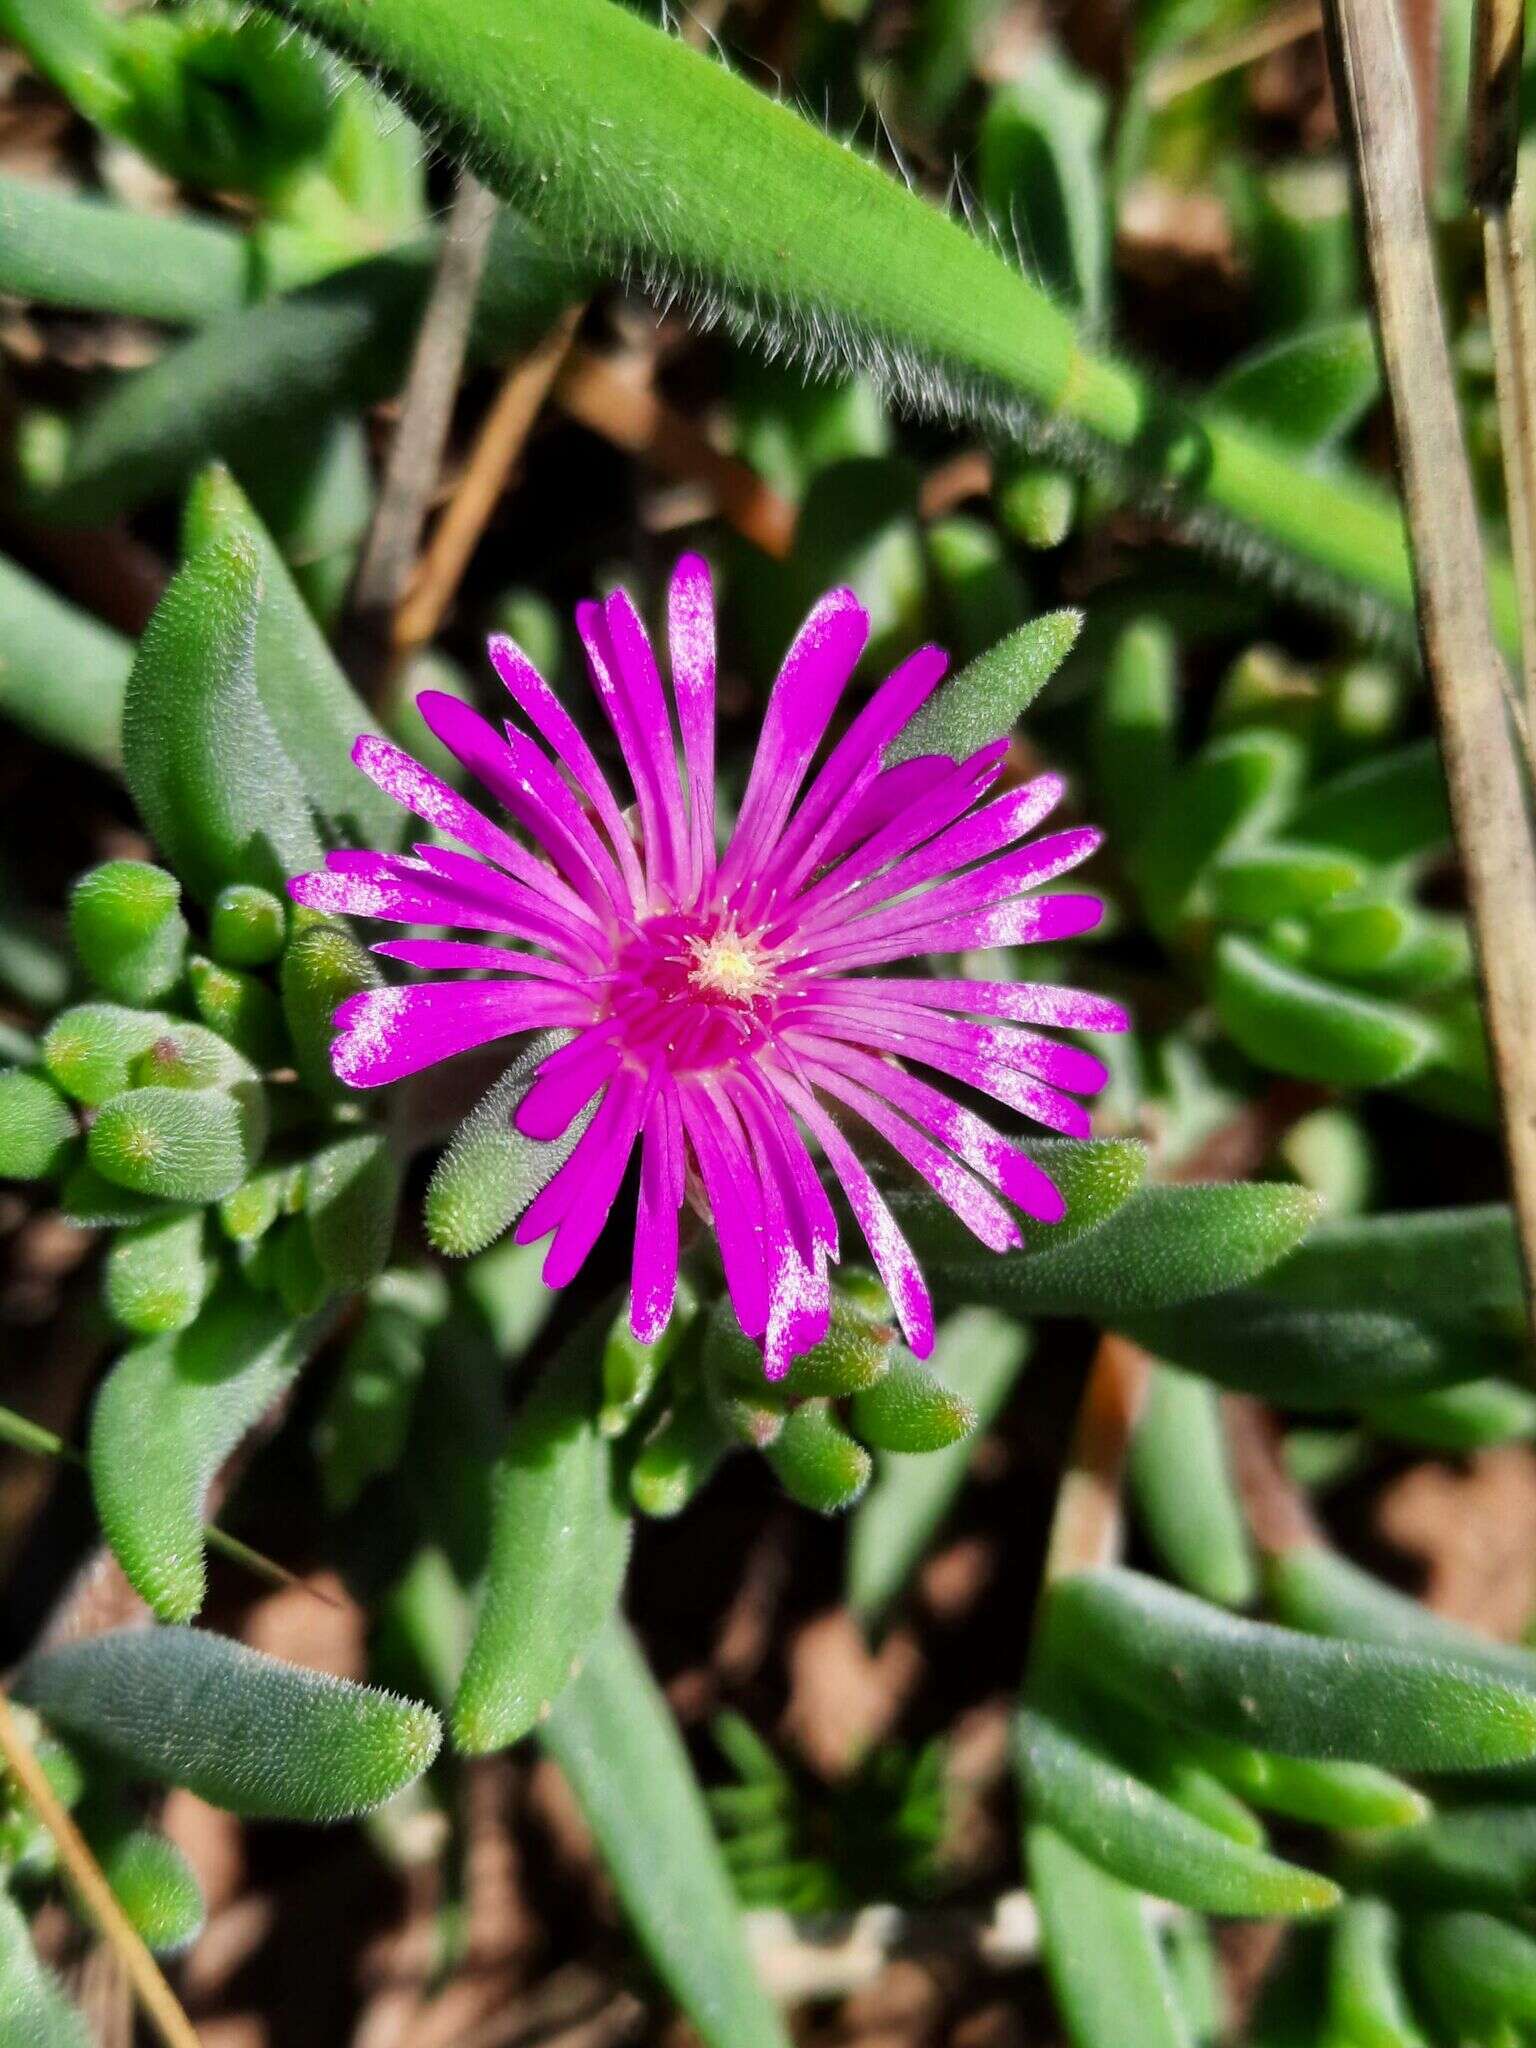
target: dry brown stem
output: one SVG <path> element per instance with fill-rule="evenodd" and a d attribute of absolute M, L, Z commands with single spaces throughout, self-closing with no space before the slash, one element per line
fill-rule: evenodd
<path fill-rule="evenodd" d="M 1421 645 L 1436 704 L 1455 833 L 1465 875 L 1527 1287 L 1536 1268 L 1536 865 L 1527 812 L 1527 792 L 1512 733 L 1506 673 L 1490 631 L 1484 557 L 1443 325 L 1419 171 L 1415 107 L 1393 0 L 1328 0 L 1336 101 L 1348 130 L 1413 552 Z"/>

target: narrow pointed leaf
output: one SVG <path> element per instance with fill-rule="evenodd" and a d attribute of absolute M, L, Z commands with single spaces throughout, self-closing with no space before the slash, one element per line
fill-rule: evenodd
<path fill-rule="evenodd" d="M 1211 388 L 1208 402 L 1260 429 L 1278 441 L 1309 451 L 1324 448 L 1352 431 L 1380 392 L 1380 376 L 1370 322 L 1362 316 L 1305 329 L 1266 345 L 1233 365 Z"/>
<path fill-rule="evenodd" d="M 1218 1832 L 1115 1763 L 1052 1711 L 1026 1705 L 1019 1714 L 1015 1732 L 1015 1755 L 1031 1819 L 1048 1825 L 1123 1883 L 1201 1911 L 1248 1916 L 1291 1916 L 1326 1910 L 1336 1902 L 1339 1892 L 1327 1879 Z"/>
<path fill-rule="evenodd" d="M 917 714 L 886 751 L 886 761 L 893 763 L 925 754 L 939 753 L 962 759 L 992 741 L 1009 736 L 1015 724 L 1069 654 L 1082 628 L 1082 614 L 1064 609 L 1029 620 L 949 679 Z"/>
<path fill-rule="evenodd" d="M 988 1303 L 1023 1314 L 1081 1315 L 1113 1323 L 1174 1304 L 1223 1293 L 1257 1277 L 1297 1247 L 1317 1216 L 1318 1200 L 1306 1190 L 1274 1184 L 1144 1188 L 1096 1229 L 1058 1249 L 1028 1250 L 935 1269 L 943 1292 L 956 1300 Z"/>
<path fill-rule="evenodd" d="M 1043 1957 L 1052 1988 L 1078 2048 L 1120 2048 L 1134 2040 L 1140 2048 L 1195 2048 L 1170 1978 L 1165 1957 L 1148 1920 L 1144 1898 L 1081 1853 L 1055 1829 L 1036 1821 L 1025 1829 L 1025 1849 L 1031 1887 L 1041 1918 Z"/>
<path fill-rule="evenodd" d="M 560 1766 L 592 1830 L 633 1931 L 648 1960 L 710 2048 L 787 2048 L 788 2034 L 758 1980 L 744 1944 L 733 1892 L 700 1791 L 666 1703 L 622 1619 L 610 1617 L 590 1648 L 583 1670 L 556 1702 L 539 1739 Z"/>
<path fill-rule="evenodd" d="M 1229 933 L 1218 943 L 1213 995 L 1220 1020 L 1238 1047 L 1262 1065 L 1337 1087 L 1379 1087 L 1407 1079 L 1430 1060 L 1441 1042 L 1433 1025 L 1405 1007 L 1360 995 L 1285 965 L 1251 941 Z"/>
<path fill-rule="evenodd" d="M 1066 1666 L 1087 1682 L 1142 1707 L 1150 1703 L 1174 1722 L 1281 1753 L 1369 1762 L 1391 1770 L 1473 1770 L 1536 1756 L 1536 1694 L 1487 1676 L 1469 1663 L 1355 1642 L 1336 1642 L 1232 1616 L 1134 1572 L 1116 1569 L 1082 1573 L 1059 1583 L 1049 1595 L 1047 1639 Z"/>
<path fill-rule="evenodd" d="M 216 466 L 197 479 L 186 510 L 186 542 L 189 555 L 213 540 L 242 540 L 254 554 L 261 575 L 253 654 L 255 687 L 280 745 L 296 769 L 310 802 L 338 833 L 370 846 L 394 846 L 405 836 L 406 814 L 355 768 L 350 754 L 357 738 L 378 726 L 339 666 L 295 584 L 288 567 L 244 492 L 226 468 Z"/>
<path fill-rule="evenodd" d="M 5 558 L 0 556 L 0 714 L 39 738 L 108 771 L 121 765 L 123 702 L 133 656 L 131 644 L 85 613 L 76 609 Z"/>
<path fill-rule="evenodd" d="M 1247 1606 L 1257 1589 L 1257 1573 L 1245 1520 L 1229 1472 L 1218 1397 L 1208 1383 L 1161 1363 L 1156 1368 L 1132 1445 L 1130 1479 L 1138 1510 L 1153 1547 L 1173 1575 L 1192 1592 L 1225 1606 Z"/>

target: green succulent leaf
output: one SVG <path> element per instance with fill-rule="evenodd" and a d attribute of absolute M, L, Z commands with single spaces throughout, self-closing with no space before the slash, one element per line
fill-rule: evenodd
<path fill-rule="evenodd" d="M 151 1004 L 166 998 L 182 976 L 188 933 L 179 908 L 181 890 L 174 876 L 162 868 L 138 861 L 115 859 L 91 870 L 76 883 L 70 899 L 70 929 L 76 951 L 91 980 L 109 997 L 127 1004 Z"/>
<path fill-rule="evenodd" d="M 1292 806 L 1302 778 L 1303 758 L 1296 741 L 1279 732 L 1254 728 L 1211 743 L 1177 774 L 1132 854 L 1131 868 L 1151 925 L 1164 939 L 1174 939 L 1185 924 L 1212 914 L 1207 869 L 1219 855 L 1229 854 L 1274 826 Z"/>
<path fill-rule="evenodd" d="M 668 1518 L 679 1513 L 711 1476 L 724 1455 L 735 1445 L 733 1435 L 703 1387 L 690 1387 L 679 1395 L 668 1415 L 636 1455 L 630 1472 L 629 1489 L 636 1508 L 651 1518 Z"/>
<path fill-rule="evenodd" d="M 55 1086 L 46 1076 L 17 1070 L 0 1072 L 0 1177 L 27 1180 L 49 1178 L 60 1172 L 68 1161 L 77 1130 L 75 1117 Z"/>
<path fill-rule="evenodd" d="M 1491 1203 L 1454 1208 L 1324 1220 L 1301 1248 L 1264 1278 L 1264 1292 L 1278 1299 L 1324 1311 L 1371 1307 L 1427 1316 L 1444 1323 L 1515 1332 L 1522 1327 L 1524 1298 L 1512 1214 L 1506 1203 Z"/>
<path fill-rule="evenodd" d="M 1428 1915 L 1414 1930 L 1415 1966 L 1441 2009 L 1464 2024 L 1483 2026 L 1536 2021 L 1536 1937 L 1505 1920 L 1471 1910 Z"/>
<path fill-rule="evenodd" d="M 203 1023 L 222 1037 L 256 1067 L 264 1071 L 285 1065 L 290 1052 L 286 1025 L 278 998 L 265 981 L 242 970 L 219 965 L 204 956 L 194 954 L 186 964 L 193 1005 Z"/>
<path fill-rule="evenodd" d="M 570 1681 L 617 1604 L 630 1547 L 630 1522 L 619 1496 L 613 1448 L 599 1428 L 601 1354 L 608 1318 L 599 1315 L 584 1323 L 565 1344 L 517 1415 L 495 1475 L 491 1550 L 480 1611 L 454 1706 L 453 1729 L 459 1747 L 474 1754 L 505 1747 L 531 1730 Z"/>
<path fill-rule="evenodd" d="M 181 1786 L 242 1817 L 332 1821 L 370 1810 L 419 1777 L 436 1755 L 441 1733 L 437 1717 L 424 1705 L 277 1660 L 211 1633 L 177 1626 L 115 1630 L 32 1657 L 17 1680 L 17 1693 L 69 1737 L 103 1754 L 138 1780 Z"/>
<path fill-rule="evenodd" d="M 1173 632 L 1162 618 L 1151 615 L 1130 621 L 1116 634 L 1091 711 L 1095 785 L 1104 818 L 1116 844 L 1129 848 L 1139 840 L 1175 771 L 1178 715 L 1178 648 Z"/>
<path fill-rule="evenodd" d="M 596 1635 L 579 1676 L 560 1693 L 539 1738 L 563 1771 L 591 1828 L 638 1942 L 709 2048 L 787 2048 L 788 2034 L 756 1976 L 744 1943 L 732 1889 L 697 1782 L 670 1712 L 623 1621 L 613 1615 Z"/>
<path fill-rule="evenodd" d="M 331 921 L 304 919 L 292 934 L 283 952 L 279 969 L 280 995 L 300 1077 L 313 1094 L 340 1098 L 348 1092 L 332 1068 L 331 1049 L 335 1034 L 334 1014 L 339 1005 L 357 992 L 382 986 L 383 977 L 373 957 L 344 926 Z"/>
<path fill-rule="evenodd" d="M 447 1305 L 445 1300 L 424 1303 L 410 1298 L 406 1276 L 389 1274 L 370 1290 L 368 1309 L 345 1351 L 333 1387 L 315 1428 L 315 1449 L 327 1502 L 335 1512 L 352 1508 L 371 1479 L 396 1468 L 405 1451 L 414 1402 L 425 1372 L 430 1331 Z"/>
<path fill-rule="evenodd" d="M 946 754 L 961 760 L 991 742 L 1008 736 L 1021 716 L 1070 653 L 1082 629 L 1082 614 L 1066 610 L 1044 614 L 1017 628 L 941 686 L 885 751 L 891 764 L 925 754 Z"/>
<path fill-rule="evenodd" d="M 41 1962 L 34 1949 L 26 1919 L 8 1895 L 0 1892 L 0 2030 L 20 2048 L 92 2048 L 84 2017 L 70 2004 L 52 1971 Z"/>
<path fill-rule="evenodd" d="M 199 548 L 172 580 L 143 636 L 125 697 L 123 735 L 125 774 L 141 815 L 165 857 L 190 890 L 205 902 L 237 880 L 280 889 L 284 876 L 320 865 L 321 855 L 305 792 L 261 701 L 256 682 L 256 635 L 261 596 L 261 568 L 256 550 L 244 536 L 228 534 Z"/>
<path fill-rule="evenodd" d="M 0 290 L 47 305 L 119 314 L 175 325 L 193 325 L 247 303 L 255 282 L 250 247 L 243 234 L 186 213 L 157 213 L 78 195 L 50 178 L 0 174 Z"/>
<path fill-rule="evenodd" d="M 957 1300 L 987 1303 L 1023 1314 L 1081 1315 L 1112 1323 L 1241 1287 L 1286 1256 L 1303 1240 L 1318 1212 L 1318 1199 L 1303 1189 L 1275 1184 L 1144 1187 L 1097 1228 L 1057 1249 L 1023 1250 L 972 1263 L 937 1265 L 934 1275 L 943 1293 Z"/>
<path fill-rule="evenodd" d="M 842 1426 L 831 1406 L 823 1400 L 805 1401 L 791 1412 L 765 1452 L 779 1481 L 791 1498 L 818 1513 L 831 1514 L 845 1511 L 857 1501 L 869 1483 L 873 1467 L 868 1453 Z"/>
<path fill-rule="evenodd" d="M 108 1253 L 103 1284 L 108 1311 L 122 1327 L 140 1336 L 155 1336 L 184 1329 L 195 1320 L 215 1279 L 215 1268 L 205 1251 L 204 1215 L 200 1209 L 172 1212 L 119 1231 Z"/>
<path fill-rule="evenodd" d="M 1287 825 L 1296 837 L 1383 864 L 1422 856 L 1450 843 L 1451 831 L 1439 748 L 1428 738 L 1368 760 L 1313 788 L 1298 804 Z"/>
<path fill-rule="evenodd" d="M 1352 1898 L 1345 1902 L 1331 1929 L 1328 1996 L 1330 2020 L 1343 2041 L 1358 2041 L 1372 2048 L 1426 2048 L 1425 2038 L 1414 2022 L 1401 1972 L 1406 1953 L 1403 1930 L 1394 1911 L 1382 1899 Z"/>
<path fill-rule="evenodd" d="M 592 1113 L 591 1108 L 579 1114 L 559 1140 L 532 1140 L 516 1129 L 512 1117 L 544 1059 L 564 1042 L 569 1034 L 550 1032 L 530 1042 L 461 1125 L 435 1167 L 423 1207 L 427 1234 L 437 1250 L 457 1258 L 483 1250 L 506 1231 L 572 1152 Z"/>
<path fill-rule="evenodd" d="M 309 1161 L 305 1177 L 305 1209 L 315 1252 L 329 1286 L 339 1291 L 354 1291 L 367 1285 L 383 1271 L 394 1241 L 402 1165 L 389 1135 L 381 1131 L 358 1132 L 332 1141 Z"/>
<path fill-rule="evenodd" d="M 239 1083 L 233 1091 L 156 1086 L 132 1088 L 102 1105 L 86 1141 L 89 1161 L 104 1178 L 132 1192 L 176 1203 L 215 1201 L 229 1194 L 246 1179 L 266 1138 L 267 1120 L 264 1099 L 256 1083 Z"/>
<path fill-rule="evenodd" d="M 1031 270 L 1053 297 L 1080 308 L 1092 329 L 1106 312 L 1109 278 L 1110 230 L 1103 164 L 1105 96 L 1102 88 L 1042 40 L 993 95 L 981 125 L 977 171 L 983 205 L 1001 233 L 1017 236 Z"/>
<path fill-rule="evenodd" d="M 1142 1897 L 1044 1822 L 1032 1821 L 1025 1830 L 1025 1850 L 1032 1891 L 1040 1913 L 1044 1962 L 1054 1992 L 1079 2048 L 1121 2048 L 1132 2040 L 1141 2048 L 1196 2048 L 1176 1996 L 1162 1949 L 1149 1923 Z"/>
<path fill-rule="evenodd" d="M 187 1949 L 201 1932 L 207 1912 L 197 1875 L 176 1845 L 149 1828 L 118 1825 L 105 1832 L 88 1827 L 87 1837 L 109 1885 L 141 1938 L 153 1952 L 174 1955 Z"/>
<path fill-rule="evenodd" d="M 1245 1518 L 1231 1481 L 1218 1397 L 1206 1382 L 1161 1362 L 1155 1367 L 1132 1447 L 1129 1476 L 1139 1515 L 1155 1551 L 1170 1571 L 1189 1590 L 1222 1606 L 1249 1605 L 1257 1589 L 1257 1572 Z"/>
<path fill-rule="evenodd" d="M 206 1489 L 223 1459 L 290 1383 L 323 1333 L 313 1325 L 294 1325 L 279 1303 L 228 1280 L 187 1330 L 138 1343 L 118 1360 L 101 1388 L 92 1417 L 88 1454 L 94 1498 L 104 1533 L 130 1581 L 158 1616 L 169 1621 L 187 1620 L 201 1608 L 205 1587 L 203 1512 Z"/>
<path fill-rule="evenodd" d="M 284 754 L 294 765 L 309 801 L 334 832 L 368 846 L 394 847 L 404 836 L 406 815 L 353 765 L 352 750 L 359 736 L 379 728 L 341 670 L 264 524 L 230 472 L 221 466 L 203 472 L 193 487 L 186 510 L 185 539 L 189 557 L 213 542 L 246 546 L 258 564 L 260 588 L 254 632 L 253 665 L 256 690 Z"/>
<path fill-rule="evenodd" d="M 222 966 L 233 968 L 257 968 L 271 964 L 281 954 L 288 930 L 288 907 L 280 897 L 255 885 L 236 883 L 224 887 L 213 900 L 209 912 L 209 945 L 215 960 Z"/>
<path fill-rule="evenodd" d="M 1015 1216 L 1025 1254 L 1053 1254 L 1097 1228 L 1138 1193 L 1147 1172 L 1147 1154 L 1144 1145 L 1123 1139 L 1033 1139 L 1021 1141 L 1019 1148 L 1049 1174 L 1067 1210 L 1060 1223 L 1046 1224 L 1020 1214 Z M 895 1187 L 887 1198 L 906 1236 L 925 1263 L 966 1263 L 976 1256 L 976 1241 L 947 1205 L 925 1190 Z"/>
<path fill-rule="evenodd" d="M 1218 942 L 1212 996 L 1222 1024 L 1238 1046 L 1259 1064 L 1338 1087 L 1377 1087 L 1407 1079 L 1433 1059 L 1441 1040 L 1433 1024 L 1402 1006 L 1362 996 L 1281 963 L 1258 944 L 1229 933 Z"/>
<path fill-rule="evenodd" d="M 123 701 L 134 651 L 128 642 L 85 613 L 73 607 L 4 557 L 0 557 L 0 714 L 38 737 L 99 767 L 113 771 L 120 765 Z M 0 210 L 0 252 L 6 246 L 5 215 Z"/>
<path fill-rule="evenodd" d="M 1280 442 L 1308 451 L 1326 448 L 1351 432 L 1380 394 L 1380 375 L 1371 323 L 1360 316 L 1310 327 L 1271 342 L 1241 359 L 1219 378 L 1208 394 L 1211 405 L 1247 422 Z"/>
<path fill-rule="evenodd" d="M 1102 1569 L 1061 1580 L 1048 1595 L 1046 1630 L 1054 1654 L 1083 1681 L 1143 1708 L 1150 1702 L 1177 1724 L 1285 1754 L 1369 1762 L 1390 1770 L 1473 1770 L 1536 1756 L 1536 1694 L 1490 1677 L 1466 1662 L 1354 1642 L 1335 1642 L 1233 1616 L 1131 1571 Z"/>
<path fill-rule="evenodd" d="M 874 1385 L 854 1394 L 850 1407 L 850 1420 L 855 1434 L 870 1447 L 891 1452 L 931 1454 L 969 1438 L 976 1426 L 977 1413 L 968 1401 L 929 1367 L 910 1357 L 900 1357 Z"/>
<path fill-rule="evenodd" d="M 1044 1823 L 1122 1882 L 1202 1911 L 1249 1916 L 1289 1916 L 1325 1911 L 1338 1902 L 1338 1889 L 1324 1877 L 1279 1860 L 1203 1823 L 1112 1761 L 1052 1710 L 1027 1705 L 1019 1714 L 1015 1734 L 1015 1756 L 1032 1820 Z"/>

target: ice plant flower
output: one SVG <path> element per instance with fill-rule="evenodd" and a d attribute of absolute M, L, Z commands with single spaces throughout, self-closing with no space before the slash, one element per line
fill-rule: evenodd
<path fill-rule="evenodd" d="M 935 953 L 1067 939 L 1097 924 L 1102 904 L 1088 894 L 1029 894 L 1082 861 L 1100 841 L 1088 827 L 1028 839 L 1063 794 L 1054 774 L 989 797 L 1007 751 L 1001 740 L 961 760 L 930 754 L 887 766 L 884 753 L 944 676 L 945 655 L 926 646 L 897 667 L 824 752 L 830 722 L 866 641 L 869 622 L 851 590 L 833 590 L 812 609 L 778 673 L 733 832 L 718 852 L 715 809 L 715 621 L 708 567 L 685 555 L 670 580 L 667 626 L 677 729 L 645 626 L 624 591 L 576 612 L 593 682 L 633 785 L 635 831 L 568 710 L 512 641 L 493 638 L 489 654 L 522 719 L 499 730 L 458 698 L 426 691 L 417 700 L 428 727 L 528 837 L 514 836 L 392 743 L 364 734 L 353 758 L 380 788 L 465 851 L 426 842 L 408 857 L 344 850 L 290 884 L 296 900 L 317 910 L 488 935 L 387 941 L 374 950 L 415 967 L 479 975 L 359 993 L 336 1011 L 335 1072 L 354 1087 L 382 1086 L 488 1041 L 551 1028 L 562 1033 L 513 1115 L 525 1136 L 554 1140 L 589 1113 L 574 1149 L 521 1217 L 520 1242 L 554 1233 L 543 1271 L 552 1287 L 572 1281 L 601 1233 L 637 1144 L 641 1155 L 630 1312 L 637 1337 L 653 1341 L 672 1310 L 684 1201 L 712 1220 L 733 1307 L 775 1378 L 826 1334 L 839 1232 L 812 1146 L 841 1186 L 915 1353 L 931 1350 L 934 1314 L 918 1262 L 844 1126 L 859 1119 L 911 1167 L 985 1246 L 1000 1252 L 1021 1241 L 1011 1204 L 1035 1219 L 1057 1221 L 1064 1205 L 1046 1173 L 986 1120 L 914 1070 L 925 1067 L 1057 1132 L 1087 1136 L 1088 1113 L 1071 1095 L 1099 1089 L 1105 1070 L 1087 1051 L 1031 1027 L 1124 1028 L 1124 1013 L 1101 997 L 1052 986 L 860 972 Z"/>

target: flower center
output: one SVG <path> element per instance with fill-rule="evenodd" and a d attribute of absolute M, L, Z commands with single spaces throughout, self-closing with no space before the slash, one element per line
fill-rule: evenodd
<path fill-rule="evenodd" d="M 765 950 L 760 933 L 740 932 L 733 919 L 727 918 L 716 930 L 687 934 L 686 944 L 693 963 L 688 974 L 695 988 L 704 996 L 747 1004 L 769 993 L 775 980 L 772 956 Z"/>
<path fill-rule="evenodd" d="M 626 943 L 610 983 L 609 1010 L 617 1024 L 625 1055 L 639 1067 L 660 1058 L 675 1071 L 706 1070 L 751 1052 L 764 1041 L 778 984 L 778 962 L 759 932 L 741 929 L 733 915 L 666 912 L 646 920 Z"/>

